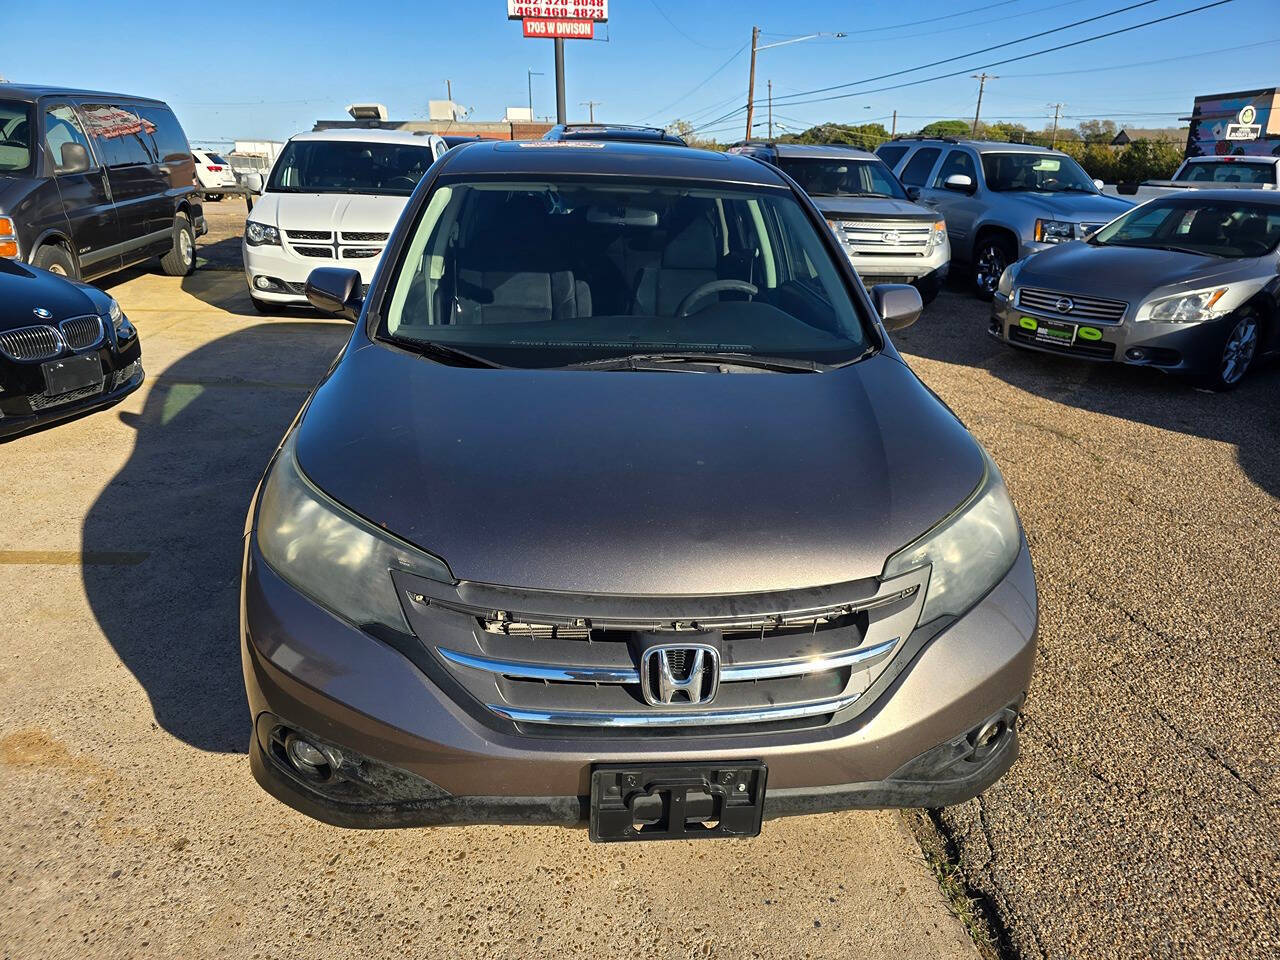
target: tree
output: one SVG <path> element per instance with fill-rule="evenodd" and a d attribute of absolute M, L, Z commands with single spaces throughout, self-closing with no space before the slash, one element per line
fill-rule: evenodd
<path fill-rule="evenodd" d="M 1088 143 L 1110 143 L 1116 134 L 1117 130 L 1115 122 L 1111 120 L 1094 120 L 1082 121 L 1078 126 L 1081 139 Z"/>
<path fill-rule="evenodd" d="M 827 123 L 809 128 L 798 134 L 789 134 L 778 137 L 779 141 L 802 144 L 837 144 L 854 146 L 869 150 L 890 139 L 889 133 L 881 123 L 875 123 L 856 125 L 833 123 Z"/>
<path fill-rule="evenodd" d="M 920 129 L 919 135 L 925 137 L 961 137 L 969 135 L 971 131 L 971 124 L 963 120 L 943 120 L 930 123 Z"/>
<path fill-rule="evenodd" d="M 689 146 L 704 149 L 722 151 L 726 148 L 713 139 L 700 138 L 696 135 L 694 125 L 687 120 L 675 119 L 664 128 L 669 132 L 682 137 Z"/>

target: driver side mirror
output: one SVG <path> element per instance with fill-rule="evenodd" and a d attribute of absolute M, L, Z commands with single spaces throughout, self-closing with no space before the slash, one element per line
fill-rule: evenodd
<path fill-rule="evenodd" d="M 1093 183 L 1099 192 L 1102 192 L 1105 186 L 1104 180 L 1094 178 Z"/>
<path fill-rule="evenodd" d="M 953 174 L 944 179 L 944 187 L 949 190 L 970 194 L 974 192 L 975 188 L 973 178 L 965 174 Z"/>
<path fill-rule="evenodd" d="M 312 269 L 305 284 L 305 293 L 309 302 L 319 311 L 344 318 L 354 323 L 358 320 L 363 304 L 362 283 L 360 274 L 353 269 L 327 267 Z"/>
<path fill-rule="evenodd" d="M 921 195 L 921 188 L 918 186 L 906 186 L 905 191 L 908 199 L 914 202 L 919 200 Z"/>
<path fill-rule="evenodd" d="M 72 142 L 68 142 L 61 145 L 61 161 L 57 167 L 56 174 L 71 174 L 84 173 L 90 169 L 90 162 L 88 152 L 83 144 Z"/>
<path fill-rule="evenodd" d="M 242 176 L 242 182 L 246 189 L 252 194 L 261 194 L 263 190 L 263 179 L 261 174 L 257 173 L 247 173 Z"/>
<path fill-rule="evenodd" d="M 880 284 L 871 289 L 871 298 L 887 331 L 893 331 L 903 329 L 913 324 L 919 317 L 923 309 L 923 303 L 917 288 L 908 284 Z"/>

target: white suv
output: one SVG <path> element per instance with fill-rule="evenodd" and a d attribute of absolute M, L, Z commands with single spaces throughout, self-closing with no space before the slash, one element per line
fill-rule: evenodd
<path fill-rule="evenodd" d="M 323 266 L 343 266 L 359 271 L 364 286 L 370 283 L 388 238 L 409 196 L 432 163 L 449 148 L 438 135 L 374 129 L 344 129 L 300 134 L 290 139 L 274 164 L 260 199 L 256 202 L 247 221 L 242 249 L 245 274 L 255 308 L 266 314 L 283 305 L 306 305 L 305 282 L 312 269 Z"/>

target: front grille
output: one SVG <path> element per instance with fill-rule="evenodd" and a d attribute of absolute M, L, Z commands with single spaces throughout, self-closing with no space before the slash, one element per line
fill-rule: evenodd
<path fill-rule="evenodd" d="M 73 351 L 84 350 L 98 345 L 104 337 L 104 329 L 102 318 L 96 315 L 87 315 L 64 320 L 59 325 L 62 337 L 67 347 Z"/>
<path fill-rule="evenodd" d="M 54 327 L 46 325 L 37 325 L 0 332 L 0 352 L 11 359 L 22 361 L 35 361 L 52 358 L 62 352 L 63 346 L 61 336 Z"/>
<path fill-rule="evenodd" d="M 847 250 L 854 256 L 923 256 L 928 252 L 928 242 L 932 229 L 932 222 L 914 221 L 881 221 L 836 220 L 837 235 L 843 242 Z"/>
<path fill-rule="evenodd" d="M 1119 323 L 1128 307 L 1126 302 L 1030 288 L 1019 288 L 1016 304 L 1021 308 L 1055 317 L 1066 316 L 1084 321 L 1100 323 Z M 1059 309 L 1059 303 L 1069 303 L 1068 310 Z"/>
<path fill-rule="evenodd" d="M 286 230 L 286 236 L 291 240 L 314 241 L 331 241 L 333 237 L 332 231 Z"/>
<path fill-rule="evenodd" d="M 1066 355 L 1109 360 L 1114 358 L 1116 344 L 1103 341 L 1086 341 L 1078 338 L 1075 343 L 1070 345 L 1061 345 L 1037 339 L 1035 333 L 1014 326 L 1009 329 L 1009 337 L 1011 341 Z"/>
<path fill-rule="evenodd" d="M 31 409 L 37 411 L 78 401 L 101 393 L 103 389 L 103 381 L 99 383 L 61 394 L 52 397 L 45 393 L 32 395 L 28 398 Z"/>
<path fill-rule="evenodd" d="M 363 242 L 384 242 L 389 238 L 389 234 L 384 232 L 343 232 L 341 235 L 342 240 L 346 241 Z"/>
<path fill-rule="evenodd" d="M 345 259 L 360 259 L 376 257 L 382 252 L 382 248 L 352 247 L 343 247 L 341 256 Z"/>
<path fill-rule="evenodd" d="M 141 371 L 141 364 L 140 360 L 136 360 L 122 368 L 115 370 L 112 375 L 111 390 L 115 390 L 131 380 Z"/>
<path fill-rule="evenodd" d="M 309 246 L 295 246 L 294 250 L 299 254 L 306 257 L 332 259 L 334 255 L 333 247 Z"/>
<path fill-rule="evenodd" d="M 414 630 L 475 702 L 528 734 L 561 736 L 704 735 L 713 730 L 740 733 L 823 725 L 850 711 L 876 681 L 916 625 L 923 596 L 924 574 L 911 574 L 888 583 L 872 580 L 789 594 L 766 594 L 728 598 L 572 596 L 463 583 L 456 587 L 396 574 Z M 678 678 L 691 665 L 678 651 L 710 645 L 719 655 L 718 685 L 710 702 L 695 703 L 683 696 L 669 703 L 652 703 L 656 677 L 642 675 L 642 650 L 656 643 L 676 648 L 669 664 Z"/>

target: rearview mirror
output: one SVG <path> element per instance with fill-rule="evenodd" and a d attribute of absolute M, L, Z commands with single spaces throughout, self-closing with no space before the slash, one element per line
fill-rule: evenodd
<path fill-rule="evenodd" d="M 305 285 L 305 293 L 309 302 L 319 311 L 342 317 L 352 322 L 358 321 L 363 304 L 362 282 L 360 274 L 354 270 L 345 268 L 322 267 L 311 270 Z"/>
<path fill-rule="evenodd" d="M 90 162 L 87 150 L 81 143 L 68 142 L 61 145 L 61 161 L 57 168 L 57 174 L 73 174 L 87 172 L 90 168 Z"/>
<path fill-rule="evenodd" d="M 916 288 L 908 284 L 881 284 L 874 287 L 871 291 L 872 300 L 886 329 L 892 331 L 903 329 L 910 326 L 917 320 L 923 309 L 923 303 L 920 295 Z"/>
<path fill-rule="evenodd" d="M 974 189 L 974 181 L 970 176 L 963 174 L 953 174 L 944 179 L 944 187 L 949 190 L 967 193 L 972 193 Z"/>
<path fill-rule="evenodd" d="M 261 174 L 257 173 L 247 173 L 242 176 L 242 183 L 249 192 L 253 194 L 261 194 L 263 190 L 263 179 Z"/>

